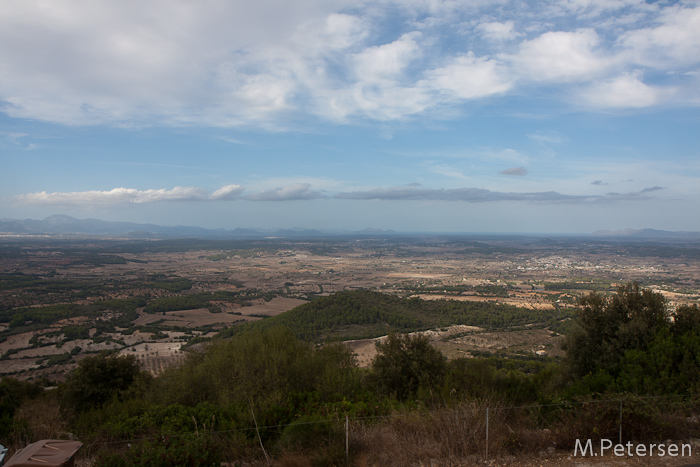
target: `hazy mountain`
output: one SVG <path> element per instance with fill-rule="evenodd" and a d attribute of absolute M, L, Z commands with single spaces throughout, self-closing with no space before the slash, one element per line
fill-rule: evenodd
<path fill-rule="evenodd" d="M 42 220 L 36 220 L 28 219 L 22 220 L 4 219 L 0 220 L 0 232 L 20 234 L 53 235 L 88 235 L 109 236 L 120 235 L 135 237 L 137 233 L 144 233 L 143 237 L 166 236 L 222 235 L 229 232 L 223 229 L 210 230 L 197 227 L 187 227 L 183 226 L 173 227 L 165 227 L 153 224 L 142 224 L 126 222 L 110 222 L 97 219 L 78 219 L 64 215 L 54 215 Z"/>
<path fill-rule="evenodd" d="M 270 230 L 238 228 L 231 230 L 221 228 L 209 229 L 193 226 L 165 226 L 127 222 L 113 222 L 96 219 L 78 219 L 65 215 L 53 215 L 42 220 L 26 219 L 22 220 L 10 219 L 0 219 L 0 233 L 20 235 L 83 236 L 142 238 L 152 239 L 163 238 L 192 238 L 283 237 L 291 238 L 354 235 L 397 235 L 396 231 L 367 228 L 359 231 L 302 229 L 298 228 Z M 677 232 L 649 229 L 627 229 L 623 230 L 598 230 L 590 236 L 625 239 L 692 240 L 700 239 L 700 232 Z"/>
<path fill-rule="evenodd" d="M 655 238 L 659 239 L 664 238 L 676 238 L 681 239 L 700 238 L 700 232 L 674 231 L 670 231 L 651 229 L 641 229 L 637 230 L 633 229 L 615 230 L 598 230 L 591 235 L 596 236 L 619 237 L 638 238 Z"/>
<path fill-rule="evenodd" d="M 55 235 L 102 236 L 107 237 L 116 236 L 132 238 L 144 238 L 203 237 L 207 238 L 256 237 L 272 236 L 279 237 L 317 237 L 329 235 L 365 234 L 393 234 L 393 231 L 384 231 L 376 229 L 366 229 L 359 232 L 335 231 L 331 233 L 313 229 L 280 229 L 272 231 L 238 228 L 232 230 L 222 229 L 209 229 L 192 226 L 164 226 L 126 222 L 112 222 L 95 219 L 78 219 L 65 215 L 54 215 L 42 220 L 27 219 L 23 220 L 7 219 L 0 219 L 0 233 L 23 235 Z"/>

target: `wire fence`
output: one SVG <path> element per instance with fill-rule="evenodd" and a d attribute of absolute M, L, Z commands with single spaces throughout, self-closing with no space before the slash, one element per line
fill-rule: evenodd
<path fill-rule="evenodd" d="M 251 426 L 227 430 L 196 430 L 190 432 L 166 435 L 170 439 L 205 435 L 223 435 L 256 432 L 263 452 L 267 458 L 260 431 L 272 430 L 282 435 L 286 427 L 335 423 L 342 427 L 346 462 L 350 463 L 353 429 L 360 430 L 368 424 L 383 420 L 397 420 L 409 418 L 431 417 L 438 420 L 445 416 L 457 418 L 467 416 L 473 427 L 471 435 L 475 438 L 482 437 L 480 455 L 484 461 L 489 459 L 489 447 L 495 440 L 489 436 L 499 430 L 498 424 L 507 424 L 508 414 L 520 413 L 535 414 L 552 413 L 561 414 L 576 407 L 595 406 L 606 407 L 604 414 L 607 418 L 607 430 L 591 426 L 593 434 L 597 431 L 601 439 L 612 441 L 610 434 L 610 425 L 611 415 L 615 415 L 616 421 L 615 432 L 618 444 L 623 444 L 624 439 L 634 438 L 635 433 L 626 436 L 626 429 L 638 430 L 639 420 L 639 411 L 648 415 L 648 403 L 653 402 L 651 408 L 660 413 L 680 417 L 700 431 L 700 394 L 690 395 L 648 396 L 627 395 L 623 397 L 574 401 L 567 401 L 545 404 L 509 405 L 490 405 L 486 402 L 473 402 L 471 407 L 461 405 L 455 408 L 450 408 L 427 410 L 410 410 L 383 415 L 357 416 L 344 415 L 317 420 L 297 421 L 283 424 L 256 426 Z M 93 443 L 85 446 L 85 450 L 107 446 L 131 444 L 164 439 L 165 435 Z M 631 415 L 635 420 L 626 419 L 626 415 Z M 539 429 L 546 430 L 545 423 Z M 614 405 L 615 413 L 611 410 Z"/>

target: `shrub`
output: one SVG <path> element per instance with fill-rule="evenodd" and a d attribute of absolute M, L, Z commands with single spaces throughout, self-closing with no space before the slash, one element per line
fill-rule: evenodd
<path fill-rule="evenodd" d="M 372 362 L 372 379 L 379 392 L 388 395 L 394 395 L 400 400 L 405 400 L 410 397 L 415 396 L 419 388 L 435 388 L 440 385 L 444 377 L 446 369 L 446 361 L 440 351 L 431 346 L 427 337 L 418 335 L 414 336 L 391 333 L 385 342 L 376 344 L 378 354 Z"/>
<path fill-rule="evenodd" d="M 283 457 L 289 457 L 291 452 L 299 455 L 303 454 L 311 465 L 340 465 L 344 462 L 345 450 L 345 442 L 344 430 L 339 420 L 325 420 L 317 416 L 305 416 L 285 427 L 276 447 L 283 452 Z"/>
<path fill-rule="evenodd" d="M 158 441 L 141 443 L 121 453 L 116 453 L 104 451 L 98 457 L 94 465 L 96 467 L 179 467 L 183 466 L 194 467 L 219 467 L 222 461 L 222 452 L 217 443 L 213 442 L 212 438 L 208 436 L 197 437 L 193 436 L 184 436 L 180 437 L 164 437 Z"/>
<path fill-rule="evenodd" d="M 131 388 L 139 382 L 147 381 L 149 377 L 141 371 L 139 361 L 133 356 L 121 356 L 104 354 L 83 359 L 76 370 L 67 379 L 63 388 L 62 404 L 66 408 L 70 407 L 74 412 L 81 412 L 91 409 L 101 407 L 115 397 L 120 398 Z"/>
<path fill-rule="evenodd" d="M 179 403 L 185 405 L 196 405 L 203 402 L 239 407 L 243 416 L 249 416 L 252 403 L 261 424 L 276 424 L 288 421 L 287 416 L 266 418 L 264 414 L 275 414 L 285 407 L 289 394 L 318 392 L 320 396 L 342 394 L 354 387 L 355 361 L 348 349 L 331 346 L 317 350 L 310 344 L 298 340 L 290 330 L 283 328 L 274 328 L 269 330 L 239 334 L 227 341 L 216 341 L 206 347 L 206 353 L 191 352 L 183 367 L 169 369 L 158 378 L 151 396 L 154 401 L 161 404 Z"/>
<path fill-rule="evenodd" d="M 620 436 L 620 422 L 622 425 L 622 442 L 632 441 L 641 443 L 657 441 L 670 438 L 675 439 L 686 437 L 692 432 L 686 416 L 674 416 L 671 410 L 660 401 L 655 399 L 646 399 L 626 394 L 615 400 L 614 394 L 608 394 L 606 400 L 589 400 L 577 403 L 564 411 L 559 421 L 553 425 L 552 430 L 556 437 L 557 447 L 568 449 L 574 447 L 576 439 L 591 439 L 595 443 L 602 439 L 609 439 L 617 442 Z M 622 399 L 622 418 L 620 418 L 620 399 Z"/>

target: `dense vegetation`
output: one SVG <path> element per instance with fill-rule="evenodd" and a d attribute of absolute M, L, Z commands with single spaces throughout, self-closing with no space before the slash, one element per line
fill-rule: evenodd
<path fill-rule="evenodd" d="M 23 307 L 10 310 L 0 311 L 0 323 L 8 323 L 9 329 L 0 333 L 0 338 L 5 338 L 10 335 L 35 329 L 39 326 L 46 326 L 68 318 L 83 317 L 95 318 L 102 316 L 102 312 L 109 311 L 115 312 L 115 316 L 109 319 L 101 320 L 96 323 L 98 331 L 111 331 L 115 326 L 124 327 L 130 327 L 133 320 L 137 318 L 136 309 L 146 305 L 146 301 L 142 298 L 136 297 L 127 299 L 97 301 L 89 305 L 69 304 L 61 304 L 38 307 Z"/>
<path fill-rule="evenodd" d="M 430 455 L 444 449 L 450 459 L 466 459 L 484 447 L 474 436 L 482 436 L 482 407 L 493 407 L 492 450 L 501 454 L 543 449 L 553 444 L 568 449 L 577 438 L 617 438 L 620 400 L 625 402 L 625 440 L 657 440 L 698 434 L 699 427 L 688 416 L 676 417 L 663 398 L 651 402 L 642 396 L 676 394 L 690 397 L 700 389 L 700 309 L 686 306 L 671 311 L 662 296 L 629 283 L 612 295 L 591 294 L 583 298 L 566 341 L 566 357 L 563 362 L 534 356 L 517 358 L 492 355 L 446 360 L 425 337 L 391 332 L 377 347 L 378 354 L 369 368 L 359 369 L 353 355 L 344 345 L 311 343 L 353 331 L 353 326 L 369 325 L 370 330 L 412 330 L 462 322 L 496 329 L 533 322 L 546 324 L 563 318 L 555 312 L 526 311 L 502 305 L 408 299 L 365 291 L 341 293 L 310 302 L 282 315 L 238 328 L 236 333 L 191 348 L 184 363 L 153 378 L 141 371 L 137 359 L 105 354 L 87 357 L 56 391 L 41 391 L 39 385 L 4 378 L 0 384 L 0 416 L 4 422 L 0 441 L 9 445 L 28 438 L 39 417 L 61 411 L 60 431 L 73 433 L 87 444 L 86 455 L 96 456 L 97 466 L 156 465 L 218 465 L 223 460 L 304 459 L 304 465 L 336 465 L 344 463 L 344 434 L 338 420 L 348 416 L 354 420 L 353 461 L 402 464 L 408 453 L 427 461 L 423 443 L 435 443 Z M 689 400 L 681 398 L 684 410 L 697 410 Z M 565 407 L 558 404 L 583 400 L 590 402 Z"/>
<path fill-rule="evenodd" d="M 252 329 L 259 330 L 282 326 L 289 328 L 301 339 L 317 342 L 328 340 L 344 340 L 377 337 L 384 335 L 391 331 L 410 332 L 457 324 L 478 326 L 490 329 L 498 329 L 533 324 L 553 324 L 574 315 L 570 312 L 554 310 L 529 310 L 510 305 L 482 302 L 444 300 L 426 301 L 416 298 L 405 298 L 369 291 L 346 291 L 319 298 L 280 315 L 260 321 L 222 331 L 221 337 L 226 337 Z"/>
<path fill-rule="evenodd" d="M 697 305 L 678 307 L 672 317 L 661 294 L 642 289 L 636 284 L 627 284 L 612 296 L 592 294 L 582 299 L 577 324 L 567 337 L 565 348 L 567 352 L 568 370 L 577 381 L 575 388 L 586 393 L 592 391 L 615 391 L 659 395 L 700 393 L 700 312 Z"/>

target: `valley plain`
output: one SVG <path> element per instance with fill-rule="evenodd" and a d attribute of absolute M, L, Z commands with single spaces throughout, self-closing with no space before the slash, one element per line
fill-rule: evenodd
<path fill-rule="evenodd" d="M 580 296 L 592 292 L 614 292 L 618 286 L 632 281 L 664 295 L 671 308 L 681 304 L 700 303 L 700 244 L 697 240 L 502 236 L 394 235 L 356 235 L 315 238 L 267 238 L 224 240 L 142 240 L 111 238 L 46 238 L 14 236 L 0 237 L 0 374 L 25 379 L 44 378 L 61 382 L 83 357 L 105 350 L 137 356 L 145 369 L 155 374 L 183 359 L 186 348 L 247 323 L 269 319 L 305 303 L 342 292 L 373 291 L 402 298 L 435 301 L 479 302 L 498 307 L 509 305 L 523 311 L 526 321 L 493 327 L 469 323 L 442 323 L 438 326 L 415 325 L 413 331 L 425 333 L 447 358 L 491 354 L 560 358 L 563 354 L 560 345 Z M 393 327 L 389 324 L 383 327 L 346 326 L 333 335 L 333 340 L 344 340 L 358 354 L 359 365 L 368 365 L 376 350 L 373 343 Z"/>

